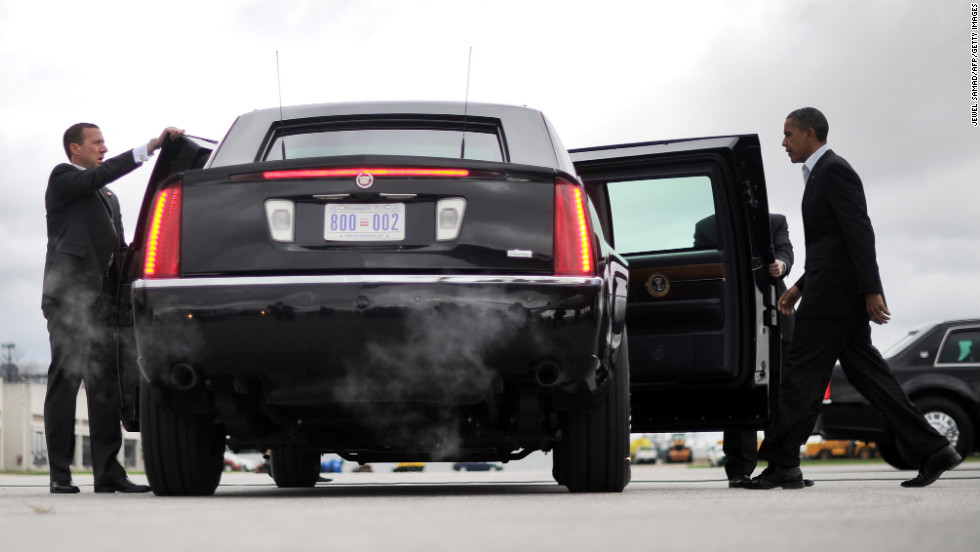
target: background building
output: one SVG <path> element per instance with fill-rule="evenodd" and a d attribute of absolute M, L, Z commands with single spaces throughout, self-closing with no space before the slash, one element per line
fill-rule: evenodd
<path fill-rule="evenodd" d="M 15 366 L 12 372 L 7 365 L 3 375 L 13 375 L 14 381 L 0 378 L 0 471 L 32 471 L 47 472 L 48 466 L 43 414 L 43 408 L 46 385 L 45 377 L 18 377 Z M 91 453 L 86 392 L 83 385 L 76 402 L 75 457 L 72 467 L 73 471 L 91 471 Z M 131 433 L 123 430 L 123 445 L 117 458 L 128 471 L 143 471 L 143 462 L 138 433 Z"/>

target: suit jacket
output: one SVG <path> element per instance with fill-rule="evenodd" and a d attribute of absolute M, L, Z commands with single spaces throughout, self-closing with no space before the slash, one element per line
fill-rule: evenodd
<path fill-rule="evenodd" d="M 777 281 L 777 298 L 788 289 L 785 282 L 792 268 L 795 258 L 792 244 L 789 237 L 787 220 L 785 216 L 780 214 L 770 214 L 770 229 L 775 259 L 782 261 L 785 265 L 785 270 L 783 274 Z M 780 326 L 783 342 L 790 342 L 794 329 L 794 316 L 780 314 Z"/>
<path fill-rule="evenodd" d="M 874 232 L 867 211 L 866 200 L 861 179 L 846 161 L 829 149 L 815 165 L 806 184 L 802 202 L 802 215 L 805 235 L 806 257 L 804 273 L 795 285 L 804 293 L 796 315 L 808 317 L 851 316 L 865 312 L 865 295 L 883 292 L 876 256 Z"/>
<path fill-rule="evenodd" d="M 115 262 L 125 244 L 118 199 L 104 186 L 139 167 L 132 154 L 130 150 L 105 161 L 99 166 L 85 171 L 67 163 L 56 166 L 51 173 L 45 195 L 48 240 L 42 294 L 42 310 L 47 318 L 51 308 L 61 305 L 91 309 L 105 289 L 107 277 L 114 279 Z"/>
<path fill-rule="evenodd" d="M 792 244 L 789 237 L 787 220 L 785 216 L 780 214 L 770 214 L 769 217 L 771 237 L 775 259 L 782 261 L 785 265 L 785 272 L 777 281 L 777 298 L 787 290 L 785 279 L 791 271 L 795 258 Z M 711 215 L 695 223 L 694 248 L 701 248 L 708 247 L 713 248 L 717 247 L 718 240 L 717 233 L 717 223 L 715 215 Z M 789 341 L 792 337 L 794 326 L 793 317 L 780 314 L 780 328 L 783 341 Z"/>

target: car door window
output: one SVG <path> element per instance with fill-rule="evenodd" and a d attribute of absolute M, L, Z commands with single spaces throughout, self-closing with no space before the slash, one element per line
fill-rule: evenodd
<path fill-rule="evenodd" d="M 711 181 L 708 176 L 698 175 L 673 178 L 648 179 L 612 182 L 607 185 L 612 213 L 614 239 L 617 252 L 625 254 L 691 249 L 716 249 L 718 241 Z"/>
<path fill-rule="evenodd" d="M 630 287 L 627 320 L 630 336 L 632 378 L 636 383 L 675 381 L 732 381 L 740 375 L 738 365 L 734 363 L 736 342 L 733 338 L 737 324 L 732 306 L 737 300 L 737 275 L 729 269 L 735 266 L 733 220 L 728 212 L 716 212 L 716 204 L 724 204 L 725 193 L 720 173 L 702 165 L 691 168 L 687 174 L 667 170 L 660 174 L 623 174 L 605 181 L 611 215 L 614 248 L 630 262 Z"/>
<path fill-rule="evenodd" d="M 937 364 L 955 364 L 980 363 L 980 328 L 965 328 L 950 331 L 947 335 L 941 348 L 939 356 L 937 360 Z"/>

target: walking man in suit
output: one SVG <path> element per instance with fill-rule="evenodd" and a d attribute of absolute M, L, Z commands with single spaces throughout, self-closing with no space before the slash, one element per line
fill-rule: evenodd
<path fill-rule="evenodd" d="M 81 381 L 85 382 L 89 414 L 91 449 L 96 492 L 147 492 L 151 488 L 131 482 L 116 458 L 122 443 L 119 413 L 120 403 L 114 369 L 115 363 L 113 307 L 118 273 L 117 262 L 125 245 L 118 200 L 105 186 L 137 168 L 161 146 L 166 138 L 177 139 L 184 132 L 171 126 L 147 143 L 109 159 L 104 159 L 107 150 L 100 128 L 88 122 L 70 126 L 64 135 L 63 145 L 70 162 L 57 165 L 51 173 L 45 195 L 48 240 L 42 294 L 42 311 L 47 321 L 52 356 L 44 406 L 44 420 L 50 470 L 50 493 L 78 493 L 79 489 L 71 480 L 70 466 L 74 457 L 76 400 Z"/>
<path fill-rule="evenodd" d="M 826 146 L 829 123 L 819 110 L 809 107 L 792 111 L 785 120 L 783 146 L 793 163 L 802 163 L 805 188 L 801 205 L 807 258 L 803 276 L 779 298 L 778 308 L 782 314 L 792 314 L 797 303 L 795 329 L 773 421 L 759 450 L 759 457 L 768 461 L 768 467 L 744 486 L 751 489 L 803 488 L 804 482 L 800 468 L 799 449 L 812 431 L 835 363 L 839 360 L 847 378 L 861 394 L 886 416 L 895 432 L 899 447 L 920 466 L 918 476 L 901 484 L 905 487 L 923 487 L 931 484 L 962 460 L 946 439 L 930 426 L 905 394 L 877 349 L 872 345 L 870 321 L 880 325 L 891 319 L 884 298 L 876 257 L 875 240 L 861 180 L 848 163 Z"/>

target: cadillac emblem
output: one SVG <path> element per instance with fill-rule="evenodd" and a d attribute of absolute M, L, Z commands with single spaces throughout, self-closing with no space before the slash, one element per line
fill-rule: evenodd
<path fill-rule="evenodd" d="M 357 186 L 362 189 L 368 189 L 373 185 L 374 179 L 373 175 L 363 172 L 358 174 L 355 180 Z"/>

